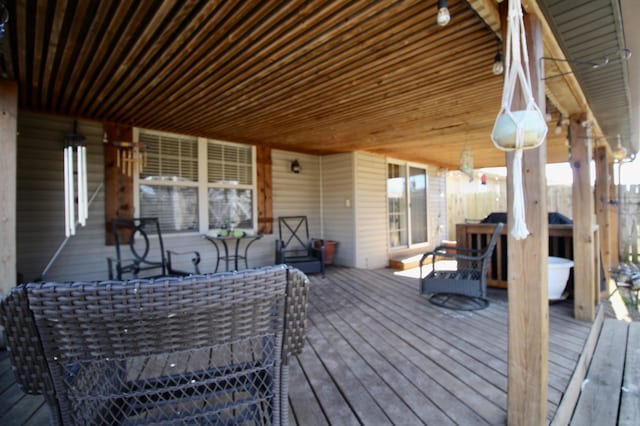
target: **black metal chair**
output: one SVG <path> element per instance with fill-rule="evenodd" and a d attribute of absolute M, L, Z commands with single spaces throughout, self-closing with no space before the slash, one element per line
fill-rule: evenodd
<path fill-rule="evenodd" d="M 420 261 L 421 293 L 430 295 L 429 301 L 435 305 L 451 309 L 462 310 L 475 310 L 485 308 L 490 304 L 486 297 L 487 281 L 487 272 L 496 243 L 504 224 L 498 223 L 487 245 L 481 249 L 470 249 L 445 246 L 439 246 L 423 255 Z M 430 259 L 432 270 L 423 278 L 423 266 Z M 456 262 L 442 262 L 442 260 L 448 260 Z"/>
<path fill-rule="evenodd" d="M 287 264 L 299 269 L 306 273 L 320 273 L 324 279 L 325 274 L 325 246 L 324 239 L 310 238 L 307 217 L 305 216 L 284 216 L 278 218 L 279 228 L 279 238 L 276 242 L 276 264 Z"/>
<path fill-rule="evenodd" d="M 109 279 L 137 278 L 142 277 L 147 278 L 169 276 L 181 276 L 200 273 L 198 266 L 201 260 L 199 252 L 195 251 L 182 253 L 169 250 L 165 250 L 158 218 L 151 217 L 143 218 L 117 218 L 112 220 L 112 229 L 116 254 L 116 258 L 108 257 Z M 193 272 L 176 269 L 172 267 L 172 256 L 191 256 L 190 260 L 193 266 Z M 149 237 L 155 235 L 156 241 Z"/>

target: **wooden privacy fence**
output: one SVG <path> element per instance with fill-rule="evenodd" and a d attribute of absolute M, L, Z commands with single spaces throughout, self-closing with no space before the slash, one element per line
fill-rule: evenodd
<path fill-rule="evenodd" d="M 638 254 L 640 215 L 640 185 L 625 185 L 617 188 L 619 192 L 618 201 L 619 199 L 619 251 L 620 261 L 625 262 L 640 263 Z"/>

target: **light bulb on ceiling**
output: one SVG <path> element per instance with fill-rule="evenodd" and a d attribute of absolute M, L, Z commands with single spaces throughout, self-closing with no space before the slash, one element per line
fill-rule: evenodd
<path fill-rule="evenodd" d="M 617 135 L 617 146 L 614 148 L 612 153 L 614 160 L 621 162 L 626 156 L 627 152 L 626 147 L 622 146 L 621 139 L 620 135 Z"/>
<path fill-rule="evenodd" d="M 557 124 L 555 130 L 555 134 L 560 135 L 562 132 L 562 116 L 560 116 L 557 122 Z"/>
<path fill-rule="evenodd" d="M 450 16 L 449 11 L 447 5 L 447 0 L 438 0 L 438 4 L 437 21 L 438 25 L 443 26 L 447 25 L 448 24 L 450 20 Z"/>
<path fill-rule="evenodd" d="M 503 73 L 504 69 L 504 67 L 502 59 L 502 53 L 498 52 L 495 57 L 492 69 L 493 74 L 495 75 L 499 75 Z"/>

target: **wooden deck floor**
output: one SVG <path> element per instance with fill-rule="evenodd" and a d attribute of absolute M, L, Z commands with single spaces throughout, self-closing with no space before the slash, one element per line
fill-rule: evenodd
<path fill-rule="evenodd" d="M 423 424 L 502 424 L 506 423 L 507 389 L 507 313 L 506 290 L 490 290 L 491 305 L 487 309 L 474 312 L 448 311 L 431 305 L 425 297 L 418 295 L 418 278 L 399 275 L 388 269 L 370 271 L 331 267 L 325 279 L 312 275 L 307 344 L 303 352 L 290 366 L 290 423 L 303 426 L 330 424 L 342 425 Z M 590 330 L 590 324 L 574 320 L 570 301 L 550 306 L 549 419 L 553 415 L 562 397 Z M 23 395 L 14 384 L 6 352 L 0 354 L 0 424 L 19 424 L 42 425 L 47 424 L 47 411 L 42 398 Z"/>

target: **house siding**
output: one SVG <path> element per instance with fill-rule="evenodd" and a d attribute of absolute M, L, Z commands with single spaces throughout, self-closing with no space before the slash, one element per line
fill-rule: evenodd
<path fill-rule="evenodd" d="M 39 279 L 48 263 L 65 240 L 64 227 L 64 202 L 63 159 L 64 135 L 74 131 L 74 120 L 63 117 L 21 112 L 18 117 L 17 220 L 17 268 L 20 280 L 29 281 Z M 77 121 L 77 133 L 84 135 L 87 149 L 87 175 L 89 198 L 97 191 L 95 198 L 89 207 L 89 217 L 85 227 L 78 226 L 75 235 L 66 242 L 59 256 L 43 279 L 48 280 L 95 279 L 106 278 L 106 256 L 111 254 L 104 244 L 104 192 L 101 187 L 104 178 L 103 165 L 103 132 L 101 123 L 86 121 Z"/>
<path fill-rule="evenodd" d="M 333 260 L 333 264 L 352 267 L 356 265 L 355 255 L 356 249 L 355 211 L 356 202 L 354 192 L 354 155 L 350 153 L 325 156 L 322 159 L 323 216 L 324 238 L 338 242 L 337 249 Z"/>
<path fill-rule="evenodd" d="M 355 191 L 356 197 L 356 213 L 357 245 L 355 266 L 359 268 L 371 269 L 384 267 L 388 265 L 389 254 L 387 232 L 388 232 L 386 186 L 387 175 L 385 158 L 366 154 L 359 153 L 355 155 L 356 173 Z"/>
<path fill-rule="evenodd" d="M 64 242 L 64 208 L 63 157 L 64 135 L 73 131 L 74 122 L 71 118 L 25 112 L 21 112 L 18 118 L 17 233 L 17 269 L 23 281 L 38 280 L 56 251 L 61 250 L 43 279 L 54 281 L 107 279 L 108 275 L 106 258 L 114 255 L 114 248 L 105 244 L 103 128 L 101 123 L 83 120 L 77 121 L 77 132 L 84 135 L 87 148 L 89 196 L 96 195 L 90 206 L 87 226 L 77 228 L 77 234 Z M 275 257 L 275 241 L 278 237 L 278 216 L 303 215 L 308 216 L 310 235 L 338 241 L 338 249 L 333 263 L 338 265 L 370 269 L 385 267 L 391 254 L 387 242 L 386 158 L 363 153 L 336 154 L 322 157 L 273 149 L 272 154 L 272 170 L 273 234 L 265 235 L 251 246 L 249 268 L 273 264 Z M 446 197 L 445 176 L 434 168 L 429 168 L 429 218 L 430 246 L 446 237 Z M 216 260 L 214 247 L 197 233 L 164 235 L 165 248 L 180 252 L 199 251 L 201 255 L 201 273 L 214 272 Z M 189 255 L 174 260 L 176 268 L 190 269 Z M 301 173 L 291 173 L 290 165 L 295 158 L 301 164 Z"/>

